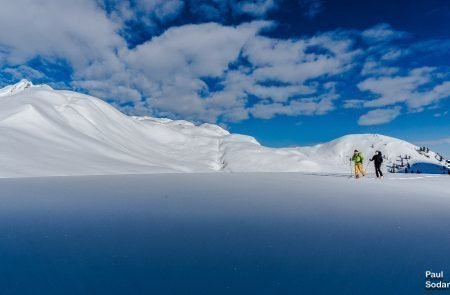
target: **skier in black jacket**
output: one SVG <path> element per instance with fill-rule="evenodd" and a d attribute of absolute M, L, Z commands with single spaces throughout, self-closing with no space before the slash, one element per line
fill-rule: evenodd
<path fill-rule="evenodd" d="M 383 178 L 383 174 L 380 168 L 383 161 L 383 157 L 381 152 L 377 150 L 375 154 L 370 161 L 374 161 L 375 169 L 377 178 Z"/>

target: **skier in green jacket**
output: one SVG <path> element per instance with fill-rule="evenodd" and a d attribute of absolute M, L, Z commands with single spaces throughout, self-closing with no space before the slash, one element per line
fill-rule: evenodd
<path fill-rule="evenodd" d="M 362 153 L 355 149 L 354 152 L 354 153 L 351 159 L 354 163 L 355 178 L 359 178 L 359 173 L 361 173 L 363 177 L 364 176 L 366 175 L 363 165 L 364 157 Z"/>

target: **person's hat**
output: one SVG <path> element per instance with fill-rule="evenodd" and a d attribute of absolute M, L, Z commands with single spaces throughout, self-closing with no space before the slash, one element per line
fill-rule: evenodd
<path fill-rule="evenodd" d="M 355 149 L 354 152 L 358 152 L 359 151 Z"/>

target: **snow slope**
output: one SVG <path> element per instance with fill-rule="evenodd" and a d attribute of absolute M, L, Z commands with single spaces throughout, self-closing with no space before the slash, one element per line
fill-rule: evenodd
<path fill-rule="evenodd" d="M 94 97 L 70 91 L 55 90 L 46 85 L 35 86 L 29 81 L 23 80 L 16 84 L 0 89 L 0 144 L 2 148 L 0 156 L 0 177 L 7 177 L 117 174 L 183 172 L 269 172 L 348 173 L 350 153 L 356 148 L 364 152 L 368 156 L 378 149 L 388 156 L 385 164 L 399 163 L 399 155 L 411 155 L 410 165 L 420 165 L 422 172 L 441 173 L 442 164 L 435 159 L 435 154 L 431 151 L 427 156 L 417 153 L 417 147 L 407 142 L 386 136 L 369 134 L 345 136 L 331 142 L 311 147 L 287 148 L 274 149 L 262 146 L 252 137 L 230 133 L 217 125 L 205 124 L 197 126 L 188 121 L 127 116 L 105 102 Z"/>
<path fill-rule="evenodd" d="M 171 174 L 27 178 L 15 179 L 1 179 L 0 234 L 1 238 L 0 257 L 0 294 L 43 294 L 48 295 L 109 294 L 197 294 L 232 295 L 331 294 L 397 295 L 434 294 L 424 290 L 426 270 L 446 271 L 445 281 L 449 280 L 446 272 L 450 267 L 448 248 L 450 244 L 450 195 L 448 191 L 448 177 L 436 175 L 391 175 L 383 182 L 376 180 L 350 181 L 343 177 L 303 175 L 296 173 L 209 173 L 205 174 Z M 444 291 L 436 294 L 449 294 Z"/>

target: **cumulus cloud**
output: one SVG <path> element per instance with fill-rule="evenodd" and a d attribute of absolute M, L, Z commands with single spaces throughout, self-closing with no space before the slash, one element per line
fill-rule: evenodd
<path fill-rule="evenodd" d="M 323 9 L 323 5 L 322 0 L 299 0 L 300 5 L 304 8 L 304 15 L 311 19 L 317 16 Z"/>
<path fill-rule="evenodd" d="M 116 85 L 115 90 L 110 95 L 129 95 L 128 101 L 136 103 L 140 92 L 145 103 L 136 105 L 136 112 L 140 112 L 143 106 L 150 106 L 153 113 L 204 121 L 216 121 L 220 118 L 227 121 L 240 121 L 250 117 L 267 118 L 276 115 L 315 115 L 324 114 L 334 109 L 334 83 L 319 83 L 311 81 L 320 77 L 337 75 L 346 69 L 357 52 L 352 49 L 354 42 L 339 39 L 331 33 L 295 40 L 278 40 L 258 35 L 263 30 L 273 27 L 273 22 L 255 21 L 234 27 L 211 23 L 174 27 L 122 55 L 125 70 L 111 75 L 104 81 L 82 80 L 74 82 L 76 86 L 87 89 L 98 95 L 102 93 L 101 89 L 107 89 L 107 84 Z M 138 94 L 120 83 L 125 80 L 132 81 L 131 88 L 138 90 Z M 249 105 L 250 96 L 262 100 L 254 105 Z M 247 61 L 236 68 L 242 59 Z"/>
<path fill-rule="evenodd" d="M 162 20 L 171 19 L 175 17 L 180 13 L 184 6 L 184 2 L 180 0 L 136 0 L 136 4 L 138 8 L 142 9 L 143 13 L 154 15 L 157 19 Z"/>
<path fill-rule="evenodd" d="M 105 66 L 113 63 L 114 56 L 113 52 L 125 45 L 123 41 L 115 32 L 117 27 L 93 1 L 86 0 L 74 1 L 46 0 L 39 1 L 27 0 L 19 0 L 3 3 L 0 12 L 0 35 L 0 45 L 6 49 L 7 61 L 11 64 L 22 64 L 36 56 L 44 56 L 54 58 L 63 58 L 69 60 L 73 66 L 80 70 L 91 62 L 101 60 L 105 61 Z"/>
<path fill-rule="evenodd" d="M 191 12 L 198 16 L 208 20 L 222 20 L 227 14 L 238 15 L 245 15 L 258 18 L 264 17 L 270 12 L 276 10 L 283 0 L 211 0 L 188 0 L 189 5 Z"/>
<path fill-rule="evenodd" d="M 405 32 L 394 30 L 388 23 L 382 23 L 377 25 L 362 32 L 361 36 L 366 42 L 371 43 L 388 42 L 397 39 L 401 39 L 410 35 Z"/>
<path fill-rule="evenodd" d="M 450 82 L 446 81 L 439 84 L 429 83 L 437 81 L 434 76 L 435 68 L 423 67 L 410 70 L 407 75 L 397 76 L 386 76 L 366 79 L 357 85 L 360 90 L 370 92 L 376 95 L 377 97 L 364 103 L 365 107 L 380 107 L 392 105 L 403 102 L 407 104 L 412 109 L 419 110 L 423 107 L 434 103 L 450 96 Z"/>
<path fill-rule="evenodd" d="M 439 113 L 435 113 L 433 116 L 437 118 L 446 116 L 448 115 L 448 111 L 446 111 Z"/>
<path fill-rule="evenodd" d="M 235 11 L 242 14 L 246 14 L 254 16 L 263 16 L 267 14 L 268 12 L 277 8 L 280 1 L 274 0 L 245 0 L 243 1 L 234 1 L 233 6 Z"/>
<path fill-rule="evenodd" d="M 361 99 L 346 99 L 348 100 L 344 100 L 344 102 L 343 107 L 346 109 L 354 109 L 363 108 L 366 101 Z"/>
<path fill-rule="evenodd" d="M 190 0 L 190 12 L 197 18 L 202 19 L 206 21 L 220 21 L 224 19 L 226 14 L 230 14 L 230 6 L 228 5 L 228 1 L 217 1 L 195 0 Z"/>
<path fill-rule="evenodd" d="M 108 98 L 114 98 L 116 103 L 116 104 L 120 105 L 122 103 L 139 103 L 141 99 L 141 93 L 137 90 L 133 88 L 118 84 L 111 88 L 111 81 L 93 80 L 86 80 L 84 81 L 77 81 L 72 83 L 72 85 L 77 86 L 81 88 L 88 89 L 90 94 L 97 97 Z"/>
<path fill-rule="evenodd" d="M 252 75 L 257 81 L 275 80 L 287 83 L 303 82 L 309 79 L 316 78 L 325 75 L 335 75 L 347 70 L 352 60 L 359 52 L 352 49 L 353 44 L 352 40 L 341 39 L 331 34 L 323 34 L 309 39 L 289 40 L 281 40 L 262 37 L 253 38 L 244 49 L 244 55 L 256 68 Z"/>
<path fill-rule="evenodd" d="M 368 101 L 365 105 L 369 107 L 378 107 L 391 105 L 409 100 L 416 89 L 420 86 L 430 82 L 431 78 L 430 74 L 433 69 L 431 68 L 419 68 L 411 71 L 405 76 L 386 76 L 375 78 L 370 78 L 361 82 L 357 85 L 360 90 L 365 91 L 369 91 L 377 95 L 378 98 Z"/>
<path fill-rule="evenodd" d="M 408 101 L 408 105 L 414 109 L 419 109 L 432 104 L 436 103 L 441 100 L 446 98 L 450 98 L 450 81 L 446 81 L 436 85 L 427 91 L 422 91 L 418 90 L 412 98 Z"/>
<path fill-rule="evenodd" d="M 129 52 L 127 59 L 132 67 L 143 72 L 152 79 L 158 79 L 158 77 L 169 77 L 176 74 L 201 77 L 212 76 L 220 76 L 228 66 L 229 63 L 237 58 L 244 44 L 261 29 L 271 24 L 266 22 L 255 22 L 235 27 L 228 27 L 213 23 L 197 25 L 187 25 L 167 30 L 163 35 L 154 38 L 150 41 L 138 46 L 136 49 Z"/>
<path fill-rule="evenodd" d="M 411 52 L 407 49 L 404 49 L 390 48 L 388 51 L 381 56 L 381 59 L 387 61 L 391 61 L 396 60 L 409 54 Z"/>
<path fill-rule="evenodd" d="M 132 1 L 110 0 L 96 0 L 99 4 L 108 14 L 110 19 L 119 25 L 122 33 L 125 37 L 132 37 L 132 32 L 127 32 L 143 26 L 144 30 L 155 31 L 159 26 L 173 20 L 181 14 L 185 7 L 185 1 L 179 0 L 136 0 Z"/>
<path fill-rule="evenodd" d="M 401 68 L 388 66 L 377 61 L 373 60 L 369 58 L 370 59 L 367 59 L 363 65 L 361 72 L 362 77 L 363 76 L 390 76 L 395 74 L 399 72 Z"/>
<path fill-rule="evenodd" d="M 46 76 L 45 74 L 31 67 L 24 65 L 19 65 L 21 66 L 13 67 L 8 67 L 4 69 L 3 68 L 3 72 L 10 75 L 12 80 L 16 80 L 15 81 L 23 79 L 36 79 L 36 80 L 45 78 Z"/>
<path fill-rule="evenodd" d="M 276 116 L 282 115 L 287 116 L 296 116 L 303 115 L 307 116 L 318 115 L 322 115 L 327 113 L 335 109 L 333 101 L 339 97 L 333 94 L 328 94 L 317 97 L 309 98 L 305 98 L 297 100 L 293 100 L 285 104 L 276 102 L 274 103 L 266 103 L 262 102 L 257 104 L 253 106 L 249 109 L 250 114 L 255 118 L 270 119 Z"/>
<path fill-rule="evenodd" d="M 212 93 L 204 79 L 208 77 L 216 77 L 222 82 L 228 74 L 229 65 L 238 58 L 245 43 L 261 29 L 271 24 L 266 22 L 254 22 L 236 27 L 228 27 L 213 23 L 197 25 L 191 25 L 170 29 L 162 35 L 147 42 L 130 51 L 126 58 L 127 64 L 135 77 L 140 77 L 140 81 L 136 84 L 136 88 L 140 90 L 151 105 L 166 112 L 189 118 L 210 121 L 215 121 L 222 111 L 222 107 L 229 106 L 235 103 L 226 102 L 223 95 L 221 101 L 224 106 L 218 105 L 217 93 Z M 238 98 L 229 96 L 229 99 L 235 100 Z"/>
<path fill-rule="evenodd" d="M 390 122 L 399 116 L 401 112 L 401 107 L 397 106 L 396 107 L 383 109 L 378 109 L 372 110 L 361 116 L 358 121 L 358 124 L 363 126 L 376 125 L 385 124 Z"/>

